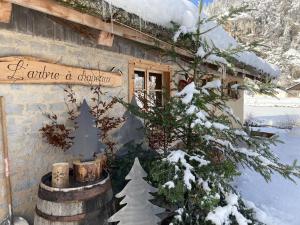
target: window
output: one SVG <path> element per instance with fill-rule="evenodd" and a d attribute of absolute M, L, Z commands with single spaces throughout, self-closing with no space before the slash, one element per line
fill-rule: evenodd
<path fill-rule="evenodd" d="M 239 82 L 237 81 L 232 81 L 227 83 L 223 81 L 223 96 L 227 97 L 232 100 L 238 100 L 240 97 L 239 88 L 238 90 Z"/>
<path fill-rule="evenodd" d="M 207 83 L 213 81 L 214 79 L 213 75 L 206 75 L 201 78 L 200 83 L 201 87 L 205 86 Z"/>
<path fill-rule="evenodd" d="M 170 67 L 165 65 L 151 63 L 151 62 L 138 61 L 136 62 L 130 63 L 129 68 L 129 72 L 131 79 L 129 83 L 129 98 L 131 102 L 132 97 L 135 96 L 139 106 L 145 108 L 146 108 L 150 105 L 145 105 L 150 103 L 152 107 L 153 106 L 162 107 L 167 99 L 166 99 L 170 94 Z"/>
<path fill-rule="evenodd" d="M 164 103 L 164 91 L 165 81 L 163 78 L 163 72 L 153 71 L 135 69 L 134 72 L 135 79 L 134 80 L 134 94 L 137 98 L 140 106 L 142 107 L 146 107 L 146 102 L 150 103 L 154 106 L 162 107 Z M 148 101 L 145 100 L 147 99 Z"/>
<path fill-rule="evenodd" d="M 252 34 L 252 29 L 250 28 L 247 29 L 247 34 Z"/>

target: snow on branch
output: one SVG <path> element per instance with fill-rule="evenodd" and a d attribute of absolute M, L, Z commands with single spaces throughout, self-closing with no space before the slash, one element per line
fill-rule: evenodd
<path fill-rule="evenodd" d="M 183 176 L 184 184 L 188 190 L 192 190 L 192 183 L 196 183 L 196 178 L 194 174 L 193 175 L 194 167 L 188 162 L 193 161 L 194 161 L 198 163 L 198 167 L 207 166 L 210 162 L 204 159 L 204 158 L 197 155 L 192 156 L 181 150 L 175 150 L 177 151 L 173 151 L 163 160 L 175 165 L 182 165 L 184 168 Z M 172 188 L 174 184 L 174 183 L 171 181 L 164 184 L 164 187 Z M 179 170 L 175 171 L 179 173 Z"/>
<path fill-rule="evenodd" d="M 176 94 L 176 96 L 181 97 L 182 97 L 182 102 L 185 104 L 189 104 L 192 100 L 194 96 L 194 94 L 198 94 L 200 93 L 199 90 L 197 90 L 194 82 L 193 82 L 189 84 L 182 90 L 182 91 Z"/>
<path fill-rule="evenodd" d="M 247 219 L 239 212 L 238 207 L 238 199 L 239 199 L 237 195 L 232 193 L 228 193 L 225 197 L 225 199 L 227 203 L 227 205 L 222 207 L 220 206 L 216 208 L 211 212 L 207 215 L 206 220 L 211 222 L 216 225 L 230 224 L 231 218 L 230 220 L 230 216 L 234 216 L 238 224 L 239 225 L 247 225 L 251 223 L 252 223 L 252 221 Z"/>

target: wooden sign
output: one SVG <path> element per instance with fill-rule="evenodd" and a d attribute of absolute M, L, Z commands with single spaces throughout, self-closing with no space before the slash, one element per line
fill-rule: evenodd
<path fill-rule="evenodd" d="M 7 57 L 3 58 L 0 58 L 0 83 L 32 84 L 66 84 L 89 85 L 87 86 L 98 85 L 112 87 L 117 87 L 122 85 L 122 79 L 121 75 L 117 73 L 100 71 L 100 70 L 81 68 L 71 67 L 42 61 L 37 59 L 32 58 L 20 57 Z"/>

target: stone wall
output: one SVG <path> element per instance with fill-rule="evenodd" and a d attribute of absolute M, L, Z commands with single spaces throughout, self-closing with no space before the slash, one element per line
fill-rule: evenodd
<path fill-rule="evenodd" d="M 64 101 L 65 96 L 62 85 L 18 85 L 0 84 L 0 94 L 6 98 L 6 109 L 8 122 L 9 144 L 9 153 L 12 173 L 13 197 L 13 204 L 16 214 L 23 216 L 32 222 L 38 187 L 41 176 L 50 171 L 52 163 L 62 161 L 71 161 L 76 157 L 55 149 L 43 142 L 39 130 L 47 119 L 43 116 L 42 111 L 51 111 L 58 115 L 62 120 L 66 119 L 66 107 Z M 107 88 L 103 90 L 108 92 L 106 97 L 115 96 L 128 97 L 128 62 L 132 56 L 159 61 L 153 49 L 145 49 L 145 46 L 134 44 L 128 41 L 116 38 L 113 47 L 109 49 L 105 47 L 97 46 L 94 42 L 79 34 L 75 31 L 56 22 L 46 15 L 16 6 L 14 6 L 12 23 L 0 25 L 0 57 L 19 55 L 36 57 L 71 66 L 90 68 L 99 68 L 106 71 L 115 66 L 123 72 L 123 86 L 119 88 Z M 3 166 L 2 149 L 2 144 L 0 150 L 0 222 L 7 213 L 6 197 Z M 89 87 L 74 86 L 78 99 L 89 98 L 90 94 Z M 115 108 L 112 113 L 122 114 L 123 108 Z"/>
<path fill-rule="evenodd" d="M 42 140 L 39 130 L 47 119 L 43 116 L 42 111 L 51 111 L 58 115 L 63 121 L 66 117 L 66 107 L 64 101 L 65 95 L 63 89 L 64 85 L 20 85 L 0 84 L 0 95 L 5 96 L 6 102 L 6 108 L 8 123 L 9 145 L 9 153 L 12 171 L 12 179 L 14 198 L 14 207 L 17 214 L 23 215 L 32 221 L 33 209 L 34 209 L 38 186 L 41 176 L 50 171 L 52 163 L 62 161 L 70 161 L 75 157 L 51 147 L 44 142 Z M 30 36 L 4 30 L 0 30 L 0 57 L 11 55 L 28 55 L 44 58 L 68 65 L 84 67 L 88 65 L 96 69 L 99 63 L 101 70 L 107 70 L 116 65 L 123 73 L 123 81 L 124 85 L 120 88 L 104 89 L 104 91 L 108 91 L 107 98 L 111 96 L 127 97 L 127 79 L 128 63 L 129 57 L 124 55 L 92 48 L 79 46 Z M 0 221 L 6 213 L 6 206 L 3 175 L 3 167 L 0 171 L 1 176 L 0 181 Z M 90 94 L 89 87 L 77 86 L 74 87 L 79 99 L 88 98 Z M 117 108 L 111 113 L 122 112 L 123 108 Z M 0 161 L 3 166 L 2 154 L 1 154 Z"/>
<path fill-rule="evenodd" d="M 234 112 L 235 115 L 240 119 L 243 124 L 245 116 L 244 107 L 244 93 L 243 91 L 239 91 L 240 93 L 240 97 L 238 99 L 234 100 L 232 100 L 228 101 L 228 106 L 232 108 Z M 228 80 L 232 81 L 236 81 L 243 86 L 244 82 L 243 78 L 237 77 L 228 77 Z"/>
<path fill-rule="evenodd" d="M 123 86 L 118 88 L 104 88 L 107 93 L 106 98 L 113 96 L 128 98 L 128 61 L 134 57 L 160 62 L 164 62 L 157 50 L 116 37 L 112 48 L 100 46 L 93 41 L 67 26 L 62 25 L 52 17 L 14 5 L 12 22 L 8 24 L 0 24 L 0 57 L 11 56 L 15 55 L 36 57 L 71 66 L 93 68 L 99 68 L 106 71 L 115 66 L 123 72 Z M 13 204 L 16 214 L 23 216 L 32 222 L 37 196 L 38 185 L 42 176 L 51 170 L 52 163 L 63 161 L 72 161 L 76 156 L 64 153 L 43 142 L 39 130 L 47 120 L 43 115 L 42 111 L 51 111 L 58 115 L 63 120 L 67 119 L 65 102 L 64 85 L 26 85 L 0 84 L 0 95 L 5 97 L 8 123 L 9 145 L 9 152 L 12 174 L 13 196 Z M 0 147 L 0 222 L 7 213 L 7 211 L 2 152 L 2 144 Z M 74 86 L 78 99 L 89 98 L 90 94 L 90 87 Z M 120 105 L 110 113 L 122 116 L 124 109 Z M 240 110 L 243 99 L 234 103 L 234 108 Z"/>

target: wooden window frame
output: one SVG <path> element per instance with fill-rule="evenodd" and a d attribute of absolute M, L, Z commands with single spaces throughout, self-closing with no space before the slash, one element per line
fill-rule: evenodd
<path fill-rule="evenodd" d="M 235 90 L 231 88 L 231 86 L 236 84 L 240 84 L 241 83 L 237 80 L 232 79 L 226 80 L 226 79 L 222 81 L 222 95 L 232 101 L 236 101 L 240 99 L 241 98 L 240 91 L 239 89 Z"/>
<path fill-rule="evenodd" d="M 135 59 L 129 61 L 129 68 L 128 75 L 129 87 L 128 91 L 129 93 L 128 98 L 128 102 L 131 102 L 132 98 L 134 95 L 134 91 L 135 84 L 134 86 L 135 79 L 135 75 L 134 71 L 138 70 L 143 71 L 144 71 L 146 75 L 145 79 L 146 85 L 147 88 L 148 86 L 148 79 L 149 73 L 153 72 L 156 73 L 161 73 L 164 80 L 165 87 L 164 85 L 163 88 L 165 88 L 167 93 L 168 98 L 171 94 L 171 77 L 172 71 L 171 66 L 150 61 L 137 59 Z M 149 91 L 148 89 L 147 92 Z"/>

